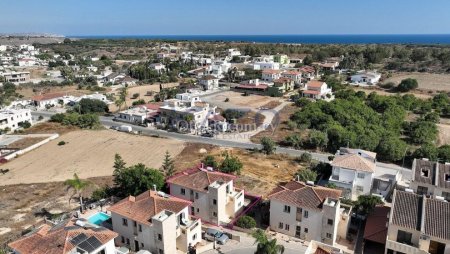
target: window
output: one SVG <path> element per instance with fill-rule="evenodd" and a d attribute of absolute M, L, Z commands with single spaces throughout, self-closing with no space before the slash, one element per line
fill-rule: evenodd
<path fill-rule="evenodd" d="M 197 236 L 197 234 L 194 234 L 192 238 L 192 240 L 196 240 Z"/>
<path fill-rule="evenodd" d="M 213 205 L 217 205 L 217 200 L 215 199 L 213 199 Z"/>
<path fill-rule="evenodd" d="M 162 241 L 162 235 L 160 234 L 158 234 L 158 240 L 161 241 Z"/>
<path fill-rule="evenodd" d="M 279 225 L 279 229 L 283 229 L 283 225 L 284 226 L 282 222 L 280 222 Z"/>
<path fill-rule="evenodd" d="M 363 173 L 358 173 L 357 176 L 357 178 L 364 179 L 365 178 L 365 174 Z"/>
<path fill-rule="evenodd" d="M 164 254 L 164 251 L 161 249 L 159 249 L 159 254 Z"/>
<path fill-rule="evenodd" d="M 141 243 L 141 248 L 144 248 L 144 243 Z"/>
<path fill-rule="evenodd" d="M 290 213 L 290 206 L 286 205 L 284 207 L 284 212 L 286 213 Z"/>
<path fill-rule="evenodd" d="M 139 225 L 139 232 L 142 232 L 142 225 Z"/>
<path fill-rule="evenodd" d="M 304 228 L 304 232 L 307 233 L 308 233 L 308 228 Z"/>
<path fill-rule="evenodd" d="M 105 249 L 102 249 L 102 250 L 97 253 L 99 254 L 106 254 L 106 253 Z"/>
<path fill-rule="evenodd" d="M 411 245 L 412 233 L 407 232 L 400 230 L 398 230 L 397 238 L 397 242 L 406 244 Z"/>
<path fill-rule="evenodd" d="M 195 208 L 193 207 L 191 207 L 191 214 L 194 214 L 195 212 Z"/>
<path fill-rule="evenodd" d="M 128 238 L 126 238 L 126 244 L 129 245 L 130 245 L 130 239 Z"/>
<path fill-rule="evenodd" d="M 308 211 L 305 210 L 304 213 L 304 217 L 307 218 L 308 218 L 309 215 Z"/>
<path fill-rule="evenodd" d="M 124 218 L 123 217 L 122 222 L 123 226 L 128 226 L 128 220 Z"/>
<path fill-rule="evenodd" d="M 199 213 L 199 208 L 197 208 L 197 213 Z"/>
<path fill-rule="evenodd" d="M 133 221 L 133 226 L 136 227 L 137 227 L 137 222 L 135 221 Z"/>
<path fill-rule="evenodd" d="M 125 243 L 125 239 L 124 236 L 121 236 L 121 243 Z"/>
<path fill-rule="evenodd" d="M 290 226 L 288 225 L 290 224 L 285 224 L 285 230 L 288 231 L 289 231 Z"/>
<path fill-rule="evenodd" d="M 450 182 L 450 174 L 445 174 L 445 177 L 444 178 L 446 182 Z"/>
<path fill-rule="evenodd" d="M 185 195 L 185 189 L 183 188 L 180 189 L 180 194 Z"/>
<path fill-rule="evenodd" d="M 359 192 L 363 192 L 364 189 L 363 186 L 356 185 L 356 190 Z"/>
<path fill-rule="evenodd" d="M 333 220 L 332 219 L 328 219 L 327 224 L 329 225 L 333 225 Z"/>
<path fill-rule="evenodd" d="M 194 191 L 192 190 L 190 190 L 190 195 L 194 195 Z"/>
<path fill-rule="evenodd" d="M 230 186 L 228 184 L 226 187 L 226 193 L 227 193 L 231 192 L 228 190 L 230 190 Z"/>
<path fill-rule="evenodd" d="M 326 238 L 327 238 L 331 239 L 332 237 L 333 236 L 329 233 L 326 233 Z"/>
<path fill-rule="evenodd" d="M 195 199 L 198 199 L 199 197 L 198 193 L 195 193 Z"/>
<path fill-rule="evenodd" d="M 421 176 L 424 177 L 429 177 L 429 169 L 423 168 L 421 168 Z"/>
<path fill-rule="evenodd" d="M 213 212 L 213 217 L 217 217 L 217 213 L 215 212 Z"/>

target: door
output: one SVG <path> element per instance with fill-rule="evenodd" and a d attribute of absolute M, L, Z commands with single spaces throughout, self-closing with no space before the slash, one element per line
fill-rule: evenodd
<path fill-rule="evenodd" d="M 429 253 L 432 254 L 444 254 L 445 248 L 446 245 L 442 243 L 434 241 L 430 241 Z"/>
<path fill-rule="evenodd" d="M 138 252 L 139 250 L 139 243 L 136 239 L 134 242 L 135 247 L 134 245 L 135 249 L 135 252 Z"/>
<path fill-rule="evenodd" d="M 301 226 L 296 226 L 295 237 L 300 238 L 301 228 Z"/>

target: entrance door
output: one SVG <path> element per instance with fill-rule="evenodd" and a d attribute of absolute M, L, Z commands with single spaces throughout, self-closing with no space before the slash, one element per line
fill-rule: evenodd
<path fill-rule="evenodd" d="M 429 253 L 432 254 L 444 254 L 445 248 L 445 244 L 438 242 L 434 241 L 430 241 Z"/>
<path fill-rule="evenodd" d="M 135 247 L 134 245 L 135 249 L 135 252 L 138 252 L 139 250 L 139 243 L 136 239 L 134 242 Z"/>
<path fill-rule="evenodd" d="M 295 237 L 300 238 L 301 228 L 300 226 L 296 226 Z"/>

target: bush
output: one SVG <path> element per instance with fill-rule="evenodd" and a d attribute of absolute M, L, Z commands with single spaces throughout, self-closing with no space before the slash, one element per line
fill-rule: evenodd
<path fill-rule="evenodd" d="M 310 163 L 312 159 L 312 155 L 309 153 L 305 153 L 307 152 L 303 153 L 302 153 L 298 160 L 300 161 L 298 162 L 309 163 Z"/>
<path fill-rule="evenodd" d="M 225 173 L 231 173 L 240 174 L 240 172 L 243 166 L 242 162 L 237 157 L 231 156 L 227 153 L 224 160 L 223 160 L 221 165 L 220 166 L 220 171 L 221 171 Z"/>
<path fill-rule="evenodd" d="M 132 99 L 134 99 L 138 98 L 140 94 L 139 93 L 135 93 L 132 95 Z"/>
<path fill-rule="evenodd" d="M 57 145 L 59 146 L 62 146 L 66 144 L 66 142 L 65 141 L 61 141 L 60 142 L 59 141 Z"/>
<path fill-rule="evenodd" d="M 75 109 L 78 109 L 80 114 L 100 113 L 104 113 L 109 111 L 108 105 L 105 102 L 98 100 L 84 98 L 82 99 L 81 99 L 78 105 L 78 108 L 76 105 Z"/>
<path fill-rule="evenodd" d="M 317 173 L 316 172 L 311 170 L 312 169 L 302 169 L 296 173 L 296 179 L 303 182 L 312 181 L 314 182 L 315 181 L 317 177 Z"/>
<path fill-rule="evenodd" d="M 218 167 L 218 164 L 216 160 L 215 161 L 215 157 L 211 155 L 207 155 L 203 161 L 204 165 L 207 167 L 211 167 L 215 169 L 219 168 Z"/>
<path fill-rule="evenodd" d="M 265 154 L 267 155 L 272 154 L 275 152 L 276 148 L 276 143 L 271 139 L 267 137 L 263 137 L 262 139 L 261 137 L 261 143 L 262 147 L 261 151 Z"/>
<path fill-rule="evenodd" d="M 402 80 L 400 84 L 398 85 L 397 90 L 401 92 L 407 92 L 411 90 L 419 88 L 418 87 L 418 83 L 416 79 L 408 78 L 403 80 Z"/>
<path fill-rule="evenodd" d="M 239 218 L 236 223 L 237 226 L 246 229 L 251 229 L 256 227 L 256 223 L 255 219 L 249 216 L 246 215 Z"/>
<path fill-rule="evenodd" d="M 111 190 L 110 187 L 106 186 L 103 186 L 93 191 L 91 198 L 94 201 L 98 201 L 102 199 L 108 198 L 110 194 Z"/>
<path fill-rule="evenodd" d="M 227 98 L 223 101 L 225 102 L 229 102 L 229 98 Z"/>

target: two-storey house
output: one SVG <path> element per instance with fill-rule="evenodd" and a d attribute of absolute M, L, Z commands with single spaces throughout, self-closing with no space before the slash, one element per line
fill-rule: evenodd
<path fill-rule="evenodd" d="M 333 245 L 339 237 L 345 237 L 349 223 L 349 211 L 352 209 L 340 203 L 341 190 L 327 188 L 297 181 L 291 181 L 285 185 L 276 187 L 268 197 L 270 201 L 270 229 L 277 232 L 309 241 L 313 240 Z"/>
<path fill-rule="evenodd" d="M 328 99 L 332 98 L 333 94 L 332 93 L 332 89 L 328 87 L 326 83 L 321 81 L 311 80 L 306 84 L 304 89 L 301 92 L 302 96 L 308 98 L 319 100 L 320 99 Z"/>
<path fill-rule="evenodd" d="M 398 254 L 402 253 L 415 254 L 446 254 L 450 253 L 450 203 L 433 198 L 428 198 L 425 196 L 403 191 L 395 190 L 389 220 L 385 254 Z"/>
<path fill-rule="evenodd" d="M 280 78 L 281 76 L 282 71 L 280 70 L 268 69 L 266 69 L 262 71 L 262 75 L 261 79 L 264 81 L 269 82 L 273 82 L 275 80 Z"/>
<path fill-rule="evenodd" d="M 415 193 L 422 195 L 427 195 L 432 196 L 450 201 L 450 163 L 441 163 L 429 161 L 428 159 L 414 159 L 412 167 L 412 180 L 410 184 L 410 188 L 414 190 Z"/>
<path fill-rule="evenodd" d="M 343 189 L 343 197 L 353 200 L 357 200 L 358 196 L 370 194 L 372 187 L 374 173 L 376 169 L 376 153 L 357 149 L 347 149 L 342 153 L 338 152 L 332 162 L 330 163 L 332 167 L 332 174 L 329 179 L 329 183 L 334 183 L 337 187 Z"/>
<path fill-rule="evenodd" d="M 113 230 L 119 234 L 116 240 L 116 244 L 128 246 L 132 250 L 136 252 L 140 250 L 147 250 L 152 253 L 161 254 L 177 253 L 179 251 L 187 253 L 189 246 L 194 246 L 201 241 L 201 219 L 191 219 L 189 215 L 189 207 L 191 202 L 174 197 L 161 192 L 153 191 L 149 190 L 137 196 L 130 196 L 120 201 L 109 208 L 111 215 Z"/>
<path fill-rule="evenodd" d="M 218 225 L 230 222 L 244 207 L 244 191 L 234 188 L 234 180 L 236 176 L 216 171 L 209 167 L 205 168 L 201 164 L 200 166 L 187 170 L 172 177 L 167 180 L 170 188 L 170 194 L 181 199 L 192 201 L 191 210 L 191 215 L 201 218 L 204 221 Z"/>

